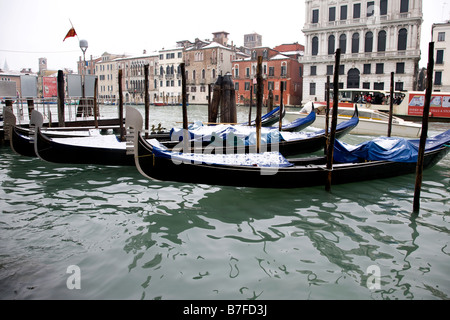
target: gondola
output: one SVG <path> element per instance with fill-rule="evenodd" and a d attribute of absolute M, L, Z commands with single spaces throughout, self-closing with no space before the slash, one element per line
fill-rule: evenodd
<path fill-rule="evenodd" d="M 135 140 L 135 160 L 136 166 L 141 174 L 150 179 L 156 180 L 215 185 L 242 187 L 271 188 L 295 188 L 325 185 L 328 174 L 325 157 L 314 157 L 288 160 L 278 153 L 241 154 L 239 158 L 227 155 L 197 154 L 186 154 L 174 152 L 166 149 L 155 140 L 148 142 L 137 132 Z M 371 161 L 357 156 L 352 160 L 340 162 L 335 160 L 332 170 L 332 184 L 339 184 L 394 177 L 407 174 L 414 173 L 417 165 L 414 161 L 414 155 L 410 155 L 409 160 L 375 160 Z M 427 149 L 424 158 L 424 169 L 428 168 L 434 165 L 448 153 L 449 147 L 444 145 L 450 141 L 450 130 L 443 135 L 443 141 Z M 345 159 L 347 151 L 341 157 Z M 342 146 L 337 139 L 337 145 Z"/>
<path fill-rule="evenodd" d="M 314 109 L 304 118 L 300 117 L 289 123 L 282 126 L 281 130 L 287 132 L 297 132 L 301 131 L 310 126 L 315 122 L 316 118 L 316 113 Z"/>
<path fill-rule="evenodd" d="M 37 127 L 34 149 L 37 156 L 43 160 L 56 163 L 89 164 L 126 166 L 134 165 L 133 155 L 127 154 L 126 142 L 120 141 L 113 135 L 84 138 L 66 138 L 62 139 L 54 138 L 49 138 L 43 134 L 41 129 Z M 325 146 L 326 140 L 324 131 L 317 133 L 309 132 L 304 135 L 302 139 L 282 141 L 264 144 L 262 148 L 269 151 L 278 150 L 287 156 L 320 150 Z M 194 152 L 201 152 L 213 149 L 211 153 L 223 153 L 230 152 L 230 147 L 223 144 L 222 146 L 208 142 L 201 142 L 199 149 L 196 141 L 191 141 Z M 341 124 L 338 136 L 345 134 L 357 125 L 357 116 L 346 123 Z M 248 145 L 246 146 L 235 146 L 231 148 L 236 153 L 252 153 L 256 152 L 255 145 Z M 168 148 L 176 150 L 180 145 L 180 141 L 161 141 Z M 128 114 L 133 111 L 140 112 L 131 107 L 127 106 L 127 115 L 126 120 L 127 124 L 129 120 Z M 126 124 L 127 129 L 130 126 Z M 150 135 L 149 139 L 153 139 Z"/>
<path fill-rule="evenodd" d="M 229 152 L 238 153 L 251 153 L 256 151 L 256 144 L 249 142 L 246 144 L 230 145 L 229 138 L 227 138 L 224 133 L 216 131 L 210 127 L 206 127 L 205 131 L 199 130 L 197 137 L 195 131 L 189 131 L 191 141 L 187 148 L 182 142 L 183 130 L 178 128 L 176 136 L 172 131 L 172 136 L 171 141 L 163 142 L 163 145 L 169 149 L 173 149 L 178 150 L 182 147 L 185 152 L 202 152 L 206 149 L 213 153 L 225 153 Z M 327 136 L 325 130 L 311 132 L 284 132 L 278 135 L 278 139 L 273 142 L 268 139 L 261 144 L 261 148 L 266 151 L 278 151 L 286 157 L 319 151 L 325 147 Z M 336 130 L 336 138 L 340 138 L 347 134 L 358 125 L 359 120 L 358 115 L 358 109 L 355 109 L 354 116 L 350 119 L 337 125 Z M 238 126 L 234 129 L 243 130 L 252 130 L 249 126 Z M 212 135 L 220 136 L 219 141 L 210 141 Z M 214 133 L 208 135 L 203 133 L 208 131 Z M 270 128 L 264 128 L 263 132 L 267 132 Z M 224 132 L 228 132 L 227 126 Z M 251 137 L 248 133 L 246 136 Z M 274 134 L 278 134 L 277 130 Z M 243 135 L 239 132 L 238 135 Z"/>
<path fill-rule="evenodd" d="M 43 134 L 41 128 L 36 128 L 36 136 L 34 144 L 35 154 L 41 159 L 45 161 L 56 163 L 87 164 L 107 165 L 118 166 L 134 166 L 133 157 L 126 152 L 126 142 L 119 141 L 118 137 L 114 135 L 103 135 L 91 138 L 49 138 Z"/>
<path fill-rule="evenodd" d="M 261 126 L 265 127 L 269 127 L 274 125 L 275 124 L 280 121 L 280 107 L 276 107 L 271 111 L 261 116 Z M 254 120 L 250 122 L 250 124 L 247 122 L 241 123 L 241 125 L 247 125 L 254 126 L 256 125 L 256 121 Z M 283 112 L 281 116 L 282 118 L 284 117 L 286 113 L 285 108 L 283 108 Z"/>

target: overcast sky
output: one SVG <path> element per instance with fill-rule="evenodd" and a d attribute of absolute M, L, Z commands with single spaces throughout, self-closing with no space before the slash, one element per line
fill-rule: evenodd
<path fill-rule="evenodd" d="M 0 0 L 0 68 L 3 68 L 6 62 L 10 70 L 19 70 L 23 68 L 30 68 L 34 71 L 38 71 L 38 58 L 47 57 L 49 69 L 72 68 L 76 73 L 76 62 L 82 54 L 76 37 L 63 40 L 72 23 L 80 39 L 88 40 L 89 46 L 86 55 L 100 56 L 104 52 L 135 55 L 142 53 L 144 49 L 149 53 L 153 51 L 174 46 L 178 40 L 212 39 L 212 32 L 225 31 L 229 33 L 229 40 L 238 46 L 243 44 L 243 34 L 255 32 L 263 36 L 263 45 L 273 47 L 280 44 L 298 42 L 305 45 L 302 30 L 305 21 L 304 0 L 279 0 L 275 1 L 239 0 L 212 1 L 208 0 L 182 0 L 160 1 L 137 0 Z M 450 19 L 450 0 L 427 0 L 423 7 L 424 19 L 421 38 L 422 59 L 419 66 L 426 66 L 428 45 L 431 40 L 431 23 L 442 22 Z"/>

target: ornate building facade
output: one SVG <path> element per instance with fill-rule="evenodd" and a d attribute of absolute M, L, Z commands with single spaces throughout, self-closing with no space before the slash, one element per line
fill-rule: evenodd
<path fill-rule="evenodd" d="M 325 86 L 328 74 L 332 78 L 335 60 L 335 52 L 337 48 L 341 48 L 341 55 L 339 71 L 339 87 L 343 89 L 352 88 L 358 88 L 376 90 L 390 90 L 390 72 L 394 72 L 395 90 L 415 90 L 417 81 L 418 65 L 420 58 L 420 39 L 422 20 L 422 0 L 376 0 L 372 1 L 362 0 L 306 0 L 304 33 L 306 49 L 305 54 L 301 61 L 304 66 L 303 91 L 303 103 L 316 100 L 323 100 L 325 96 Z"/>

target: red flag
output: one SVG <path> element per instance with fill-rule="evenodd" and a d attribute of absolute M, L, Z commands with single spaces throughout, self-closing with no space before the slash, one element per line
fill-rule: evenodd
<path fill-rule="evenodd" d="M 74 28 L 72 27 L 68 32 L 63 41 L 65 41 L 67 38 L 76 36 L 77 34 Z"/>

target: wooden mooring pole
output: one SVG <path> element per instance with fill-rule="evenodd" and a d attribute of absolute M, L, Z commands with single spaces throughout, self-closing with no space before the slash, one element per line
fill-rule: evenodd
<path fill-rule="evenodd" d="M 330 76 L 327 76 L 326 91 L 326 106 L 325 125 L 325 134 L 327 143 L 326 144 L 326 148 L 325 155 L 328 151 L 329 139 L 328 140 L 329 134 L 329 122 L 330 102 Z"/>
<path fill-rule="evenodd" d="M 188 126 L 187 107 L 186 86 L 186 80 L 185 63 L 181 63 L 180 66 L 182 78 L 182 104 L 183 126 L 183 144 L 184 152 L 187 152 L 189 145 L 188 146 L 189 140 Z"/>
<path fill-rule="evenodd" d="M 416 177 L 414 197 L 413 206 L 413 213 L 418 214 L 420 207 L 420 195 L 423 176 L 423 169 L 424 155 L 426 142 L 428 131 L 428 125 L 431 97 L 433 81 L 434 57 L 434 42 L 430 42 L 429 45 L 426 88 L 422 122 L 422 128 L 419 147 L 416 171 Z"/>
<path fill-rule="evenodd" d="M 255 119 L 256 124 L 256 128 L 257 148 L 257 153 L 261 152 L 260 151 L 261 141 L 261 128 L 262 122 L 261 118 L 262 114 L 263 96 L 263 88 L 262 67 L 262 56 L 258 56 L 257 69 L 257 91 L 256 89 L 257 97 L 257 108 L 256 121 Z"/>
<path fill-rule="evenodd" d="M 251 125 L 252 117 L 253 98 L 253 85 L 250 85 L 250 101 L 249 112 L 248 123 L 249 127 Z"/>
<path fill-rule="evenodd" d="M 390 93 L 390 101 L 389 116 L 388 131 L 387 136 L 390 137 L 391 137 L 392 131 L 393 111 L 393 107 L 394 95 L 393 97 L 394 91 L 394 72 L 391 72 Z"/>
<path fill-rule="evenodd" d="M 122 73 L 123 73 L 122 69 L 119 69 L 118 73 L 118 77 L 119 97 L 119 114 L 120 134 L 120 141 L 124 141 L 124 137 L 123 110 L 123 98 L 122 79 Z"/>
<path fill-rule="evenodd" d="M 97 101 L 98 93 L 98 77 L 95 77 L 94 84 L 94 97 L 93 101 L 94 105 L 94 124 L 95 128 L 98 128 L 98 114 L 99 114 Z"/>
<path fill-rule="evenodd" d="M 279 130 L 281 133 L 282 125 L 282 121 L 283 117 L 282 117 L 284 105 L 283 104 L 284 87 L 284 83 L 282 80 L 280 83 L 281 89 L 280 87 L 281 95 L 280 104 L 279 115 L 280 113 L 279 120 Z"/>
<path fill-rule="evenodd" d="M 149 91 L 149 64 L 145 64 L 144 67 L 144 85 L 145 91 L 144 95 L 145 111 L 145 138 L 148 139 L 149 137 L 149 110 L 150 106 Z"/>
<path fill-rule="evenodd" d="M 65 127 L 65 108 L 64 110 L 65 104 L 64 100 L 65 98 L 64 77 L 64 75 L 62 70 L 58 70 L 57 77 L 57 86 L 58 106 L 58 126 L 61 127 Z"/>
<path fill-rule="evenodd" d="M 332 115 L 331 128 L 329 136 L 329 141 L 327 153 L 327 170 L 326 191 L 331 191 L 333 161 L 334 147 L 336 132 L 337 121 L 339 88 L 339 72 L 340 60 L 341 48 L 337 48 L 335 55 L 335 63 L 333 85 L 333 108 Z"/>

